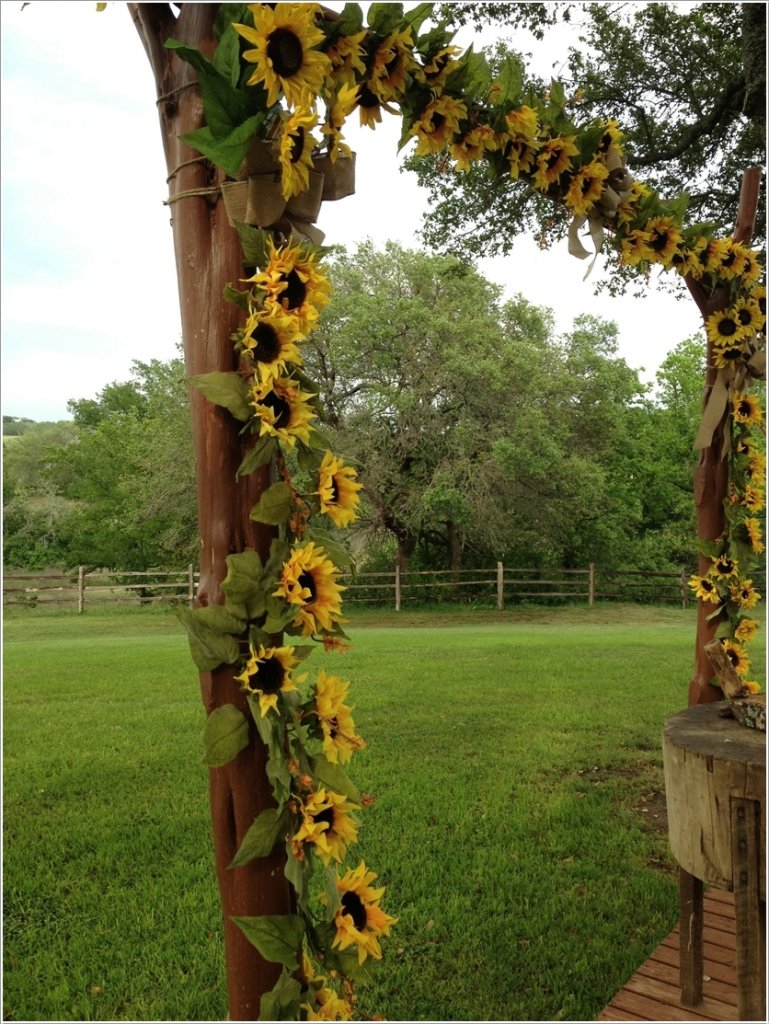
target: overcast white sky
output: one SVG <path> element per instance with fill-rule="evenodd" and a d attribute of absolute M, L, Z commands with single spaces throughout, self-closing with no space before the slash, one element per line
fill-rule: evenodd
<path fill-rule="evenodd" d="M 2 223 L 2 412 L 38 420 L 67 418 L 66 400 L 93 397 L 110 381 L 128 379 L 132 360 L 170 359 L 176 352 L 180 329 L 169 210 L 163 204 L 167 189 L 152 75 L 124 3 L 112 3 L 98 15 L 94 3 L 35 0 L 23 10 L 21 0 L 0 4 L 2 60 Z M 591 278 L 582 283 L 586 265 L 567 254 L 564 243 L 542 253 L 530 239 L 520 238 L 509 258 L 481 261 L 481 271 L 504 286 L 508 297 L 520 292 L 531 302 L 554 309 L 558 331 L 567 332 L 577 314 L 590 312 L 618 322 L 621 355 L 649 379 L 672 346 L 701 329 L 695 303 L 652 290 L 646 299 L 595 297 Z M 415 248 L 427 199 L 410 174 L 400 173 L 395 118 L 387 125 L 345 134 L 358 154 L 357 195 L 325 205 L 319 224 L 328 242 L 351 246 L 368 236 L 381 246 L 388 238 Z M 565 59 L 568 34 L 548 33 L 547 46 L 515 40 L 519 48 L 533 51 L 532 66 L 543 76 Z M 465 34 L 457 40 L 466 46 L 472 39 Z M 592 276 L 600 279 L 600 257 Z"/>

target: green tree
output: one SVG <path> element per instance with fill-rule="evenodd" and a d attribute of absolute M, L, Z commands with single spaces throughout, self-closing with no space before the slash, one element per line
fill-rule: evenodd
<path fill-rule="evenodd" d="M 582 123 L 597 117 L 614 117 L 625 131 L 629 166 L 635 175 L 656 188 L 664 198 L 688 192 L 690 219 L 732 224 L 737 210 L 742 172 L 748 165 L 765 162 L 765 69 L 766 35 L 765 6 L 761 4 L 706 3 L 689 5 L 604 3 L 562 3 L 439 5 L 440 14 L 451 23 L 497 24 L 528 28 L 541 38 L 548 27 L 561 19 L 579 23 L 580 45 L 568 51 L 568 76 L 560 75 L 573 97 L 571 114 Z M 457 174 L 440 158 L 410 158 L 407 162 L 430 192 L 431 208 L 423 228 L 424 239 L 432 248 L 475 256 L 509 252 L 515 236 L 525 231 L 551 241 L 564 237 L 568 221 L 564 208 L 552 206 L 521 183 L 492 177 L 483 166 L 474 166 L 468 174 Z M 634 280 L 630 272 L 615 266 L 608 286 L 616 293 Z M 491 58 L 493 63 L 510 52 L 501 44 Z M 523 80 L 540 90 L 544 84 L 531 77 L 527 82 L 521 60 Z M 766 222 L 762 205 L 757 223 Z"/>

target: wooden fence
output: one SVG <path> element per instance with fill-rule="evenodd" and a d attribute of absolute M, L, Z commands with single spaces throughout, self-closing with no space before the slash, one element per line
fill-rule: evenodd
<path fill-rule="evenodd" d="M 500 561 L 495 567 L 454 571 L 410 571 L 360 572 L 354 575 L 343 575 L 339 581 L 346 587 L 345 600 L 351 604 L 375 606 L 385 605 L 400 610 L 407 603 L 464 603 L 501 609 L 524 602 L 544 604 L 586 603 L 591 607 L 596 601 L 617 600 L 633 603 L 677 603 L 686 609 L 691 599 L 688 581 L 690 570 L 682 569 L 678 572 L 650 572 L 607 569 L 592 565 L 578 569 L 530 569 L 505 566 Z M 87 608 L 132 601 L 145 604 L 175 601 L 193 604 L 199 575 L 192 564 L 184 570 L 137 572 L 88 572 L 83 566 L 69 574 L 6 573 L 3 582 L 3 604 L 29 607 L 67 605 L 81 613 Z M 753 574 L 755 584 L 763 594 L 764 570 Z"/>

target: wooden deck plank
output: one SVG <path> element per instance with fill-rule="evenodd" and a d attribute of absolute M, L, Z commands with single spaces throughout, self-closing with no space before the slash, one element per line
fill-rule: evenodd
<path fill-rule="evenodd" d="M 679 974 L 679 931 L 678 926 L 667 936 L 598 1016 L 596 1020 L 644 1021 L 737 1021 L 737 1001 L 734 906 L 732 894 L 711 888 L 704 895 L 704 967 L 703 1001 L 694 1008 L 684 1006 L 680 999 Z"/>

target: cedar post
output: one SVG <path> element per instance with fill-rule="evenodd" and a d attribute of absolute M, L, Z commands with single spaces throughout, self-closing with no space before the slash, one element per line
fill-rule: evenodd
<path fill-rule="evenodd" d="M 200 50 L 210 59 L 217 43 L 212 31 L 220 4 L 184 4 L 177 19 L 167 3 L 127 4 L 148 57 L 156 82 L 161 130 L 168 171 L 169 196 L 180 300 L 185 363 L 188 375 L 237 370 L 237 360 L 230 336 L 239 324 L 240 312 L 223 297 L 224 286 L 243 277 L 239 239 L 228 221 L 218 190 L 222 175 L 206 160 L 181 142 L 179 136 L 202 126 L 203 108 L 193 70 L 163 45 L 170 36 Z M 233 666 L 225 666 L 200 674 L 202 698 L 207 713 L 229 702 L 239 707 L 250 724 L 249 744 L 231 763 L 209 770 L 215 860 L 223 907 L 229 1020 L 255 1020 L 259 1017 L 261 996 L 274 987 L 282 967 L 265 962 L 230 917 L 291 913 L 292 902 L 284 871 L 285 856 L 278 847 L 271 855 L 235 869 L 228 868 L 248 828 L 263 809 L 274 805 L 265 770 L 266 752 L 256 732 L 246 700 L 235 681 Z M 267 482 L 269 467 L 236 481 L 236 473 L 245 452 L 237 423 L 226 410 L 209 403 L 193 388 L 191 400 L 201 554 L 197 603 L 201 606 L 223 603 L 220 585 L 227 572 L 226 557 L 252 547 L 266 559 L 272 535 L 270 529 L 249 520 L 249 513 Z"/>
<path fill-rule="evenodd" d="M 701 450 L 694 480 L 694 494 L 697 513 L 698 538 L 702 540 L 715 540 L 725 529 L 724 501 L 727 492 L 728 470 L 726 459 L 722 456 L 724 436 L 729 414 L 728 408 L 715 430 L 709 447 Z M 689 688 L 689 706 L 723 700 L 720 687 L 709 682 L 713 677 L 712 667 L 705 651 L 705 645 L 714 637 L 718 624 L 718 618 L 707 621 L 712 609 L 705 602 L 699 601 L 695 650 L 695 673 Z M 733 235 L 734 241 L 749 244 L 753 234 L 762 169 L 753 166 L 744 171 L 736 227 Z M 728 306 L 728 294 L 726 288 L 720 288 L 712 295 L 707 294 L 699 281 L 686 277 L 686 284 L 703 317 L 703 323 L 713 313 Z M 715 384 L 717 372 L 713 365 L 712 346 L 707 342 L 707 365 L 703 404 L 703 408 Z M 699 555 L 699 573 L 704 576 L 709 567 L 709 561 L 704 555 Z"/>

